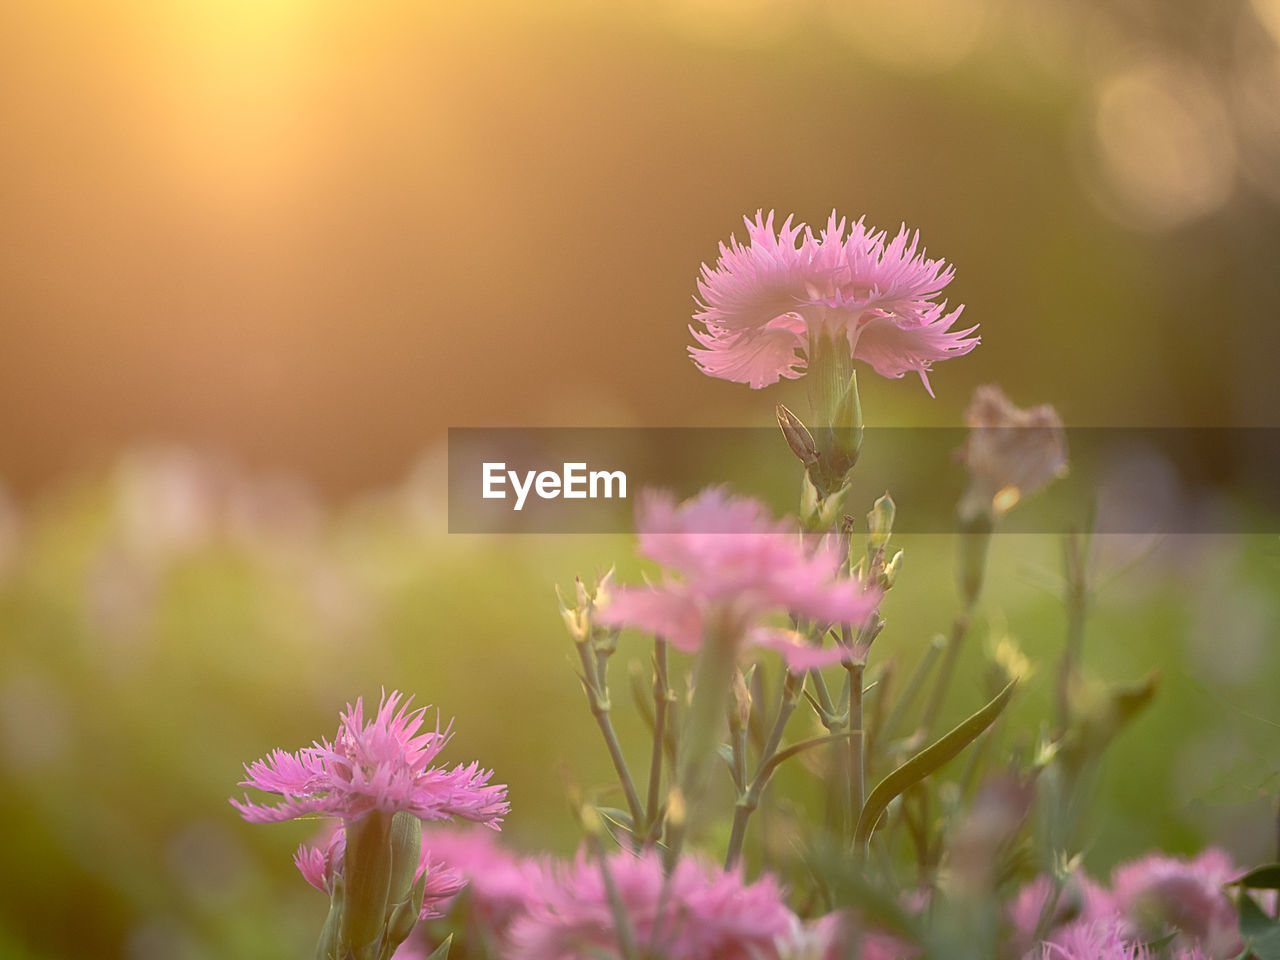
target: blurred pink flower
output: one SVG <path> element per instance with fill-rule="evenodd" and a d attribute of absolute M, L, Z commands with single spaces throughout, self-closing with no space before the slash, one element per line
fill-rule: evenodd
<path fill-rule="evenodd" d="M 1143 943 L 1130 940 L 1119 920 L 1090 923 L 1081 921 L 1063 926 L 1048 940 L 1041 944 L 1040 949 L 1029 955 L 1040 960 L 1149 960 L 1151 953 Z"/>
<path fill-rule="evenodd" d="M 467 882 L 459 871 L 436 856 L 429 848 L 424 835 L 419 864 L 415 874 L 415 883 L 426 874 L 426 885 L 420 920 L 426 920 L 442 916 L 447 903 L 465 887 Z M 334 877 L 341 874 L 346 844 L 345 829 L 340 826 L 316 846 L 301 845 L 295 855 L 294 862 L 308 883 L 327 895 L 332 895 Z"/>
<path fill-rule="evenodd" d="M 1169 926 L 1179 931 L 1178 944 L 1197 946 L 1212 957 L 1234 957 L 1241 949 L 1236 908 L 1222 887 L 1241 873 L 1224 851 L 1211 847 L 1190 861 L 1157 853 L 1120 865 L 1112 873 L 1112 887 L 1117 911 L 1138 936 L 1153 939 L 1166 933 Z"/>
<path fill-rule="evenodd" d="M 325 814 L 353 820 L 376 810 L 387 812 L 405 810 L 428 822 L 456 817 L 483 823 L 496 829 L 508 809 L 505 785 L 488 785 L 492 773 L 473 764 L 448 769 L 428 766 L 452 736 L 449 729 L 418 734 L 426 708 L 409 711 L 409 700 L 402 705 L 400 692 L 383 695 L 376 718 L 365 724 L 361 699 L 342 716 L 334 743 L 323 740 L 293 754 L 279 750 L 245 768 L 249 777 L 240 784 L 284 797 L 276 807 L 231 799 L 232 804 L 246 820 L 253 822 L 282 821 L 312 814 Z"/>
<path fill-rule="evenodd" d="M 664 576 L 661 584 L 640 588 L 620 588 L 596 614 L 597 623 L 640 628 L 661 636 L 678 649 L 695 653 L 710 634 L 728 638 L 740 647 L 749 643 L 780 651 L 793 671 L 834 663 L 849 653 L 844 647 L 825 648 L 809 645 L 794 631 L 762 625 L 761 619 L 773 612 L 791 612 L 824 623 L 862 624 L 879 602 L 879 593 L 856 580 L 837 577 L 842 559 L 834 539 L 804 539 L 789 522 L 775 522 L 757 500 L 731 497 L 723 488 L 709 488 L 680 506 L 667 494 L 648 490 L 640 497 L 638 516 L 640 552 L 683 577 Z"/>
<path fill-rule="evenodd" d="M 1079 870 L 1067 879 L 1048 925 L 1050 940 L 1054 932 L 1070 924 L 1082 921 L 1086 924 L 1107 921 L 1114 917 L 1114 904 L 1108 891 Z M 1032 948 L 1040 915 L 1052 890 L 1052 882 L 1048 876 L 1040 875 L 1022 887 L 1008 906 L 1008 916 L 1012 929 L 1009 941 L 1009 954 L 1020 956 Z"/>
<path fill-rule="evenodd" d="M 773 213 L 758 211 L 754 221 L 744 218 L 749 242 L 744 245 L 734 237 L 721 245 L 714 269 L 703 264 L 698 284 L 700 310 L 693 317 L 704 329 L 690 328 L 699 345 L 688 350 L 703 373 L 758 388 L 803 374 L 818 339 L 824 334 L 846 344 L 853 358 L 869 363 L 882 377 L 901 378 L 908 370 L 917 372 L 932 396 L 927 374 L 932 363 L 970 352 L 979 342 L 978 337 L 966 338 L 976 327 L 952 331 L 963 307 L 947 312 L 945 303 L 934 300 L 955 274 L 942 259 L 927 259 L 916 234 L 902 226 L 892 241 L 860 220 L 850 225 L 833 211 L 821 235 L 788 217 L 775 234 Z"/>
<path fill-rule="evenodd" d="M 544 877 L 541 868 L 533 861 L 521 859 L 497 845 L 493 832 L 475 829 L 433 829 L 424 835 L 424 843 L 430 846 L 433 854 L 448 863 L 468 883 L 466 899 L 471 921 L 478 924 L 492 937 L 501 938 L 510 924 L 521 915 L 539 898 Z"/>
<path fill-rule="evenodd" d="M 799 922 L 783 902 L 777 883 L 768 875 L 748 885 L 738 872 L 723 872 L 688 855 L 681 858 L 668 879 L 656 851 L 636 856 L 621 850 L 608 857 L 607 866 L 637 949 L 643 956 L 660 956 L 668 960 L 773 960 L 780 956 L 779 947 L 794 935 Z M 612 960 L 623 956 L 613 912 L 599 862 L 581 855 L 571 864 L 546 870 L 543 897 L 511 928 L 512 955 L 525 960 Z"/>

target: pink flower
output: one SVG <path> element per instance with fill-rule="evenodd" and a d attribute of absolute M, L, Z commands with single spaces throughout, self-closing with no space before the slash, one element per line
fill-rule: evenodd
<path fill-rule="evenodd" d="M 690 328 L 699 345 L 688 350 L 703 373 L 758 388 L 802 374 L 818 340 L 825 335 L 847 346 L 853 358 L 869 363 L 882 377 L 901 378 L 908 370 L 917 372 L 932 396 L 927 374 L 933 362 L 968 353 L 980 340 L 966 337 L 975 329 L 951 330 L 964 307 L 947 312 L 945 303 L 934 300 L 955 274 L 942 259 L 927 259 L 917 236 L 902 226 L 892 241 L 860 220 L 850 226 L 833 211 L 824 230 L 816 238 L 811 229 L 788 218 L 775 234 L 773 213 L 758 212 L 754 221 L 744 218 L 749 242 L 744 246 L 733 237 L 721 244 L 715 268 L 703 265 L 698 285 L 700 310 L 693 316 L 705 329 Z"/>
<path fill-rule="evenodd" d="M 1056 930 L 1078 921 L 1089 924 L 1114 918 L 1114 903 L 1106 890 L 1081 871 L 1073 874 L 1067 879 L 1048 925 L 1050 939 Z M 1009 906 L 1008 913 L 1012 929 L 1008 951 L 1013 955 L 1021 955 L 1031 949 L 1041 913 L 1053 889 L 1049 876 L 1041 875 L 1022 887 Z"/>
<path fill-rule="evenodd" d="M 426 875 L 425 895 L 420 915 L 421 921 L 442 916 L 447 903 L 465 887 L 467 882 L 460 872 L 436 857 L 429 848 L 427 839 L 424 835 L 419 864 L 415 872 L 414 883 Z M 332 895 L 335 876 L 341 875 L 346 844 L 345 829 L 340 826 L 317 846 L 300 845 L 293 861 L 308 883 L 327 895 Z"/>
<path fill-rule="evenodd" d="M 1039 960 L 1149 960 L 1151 953 L 1143 944 L 1129 939 L 1122 925 L 1117 920 L 1096 923 L 1078 922 L 1062 927 L 1052 939 L 1044 942 L 1038 951 L 1028 955 Z"/>
<path fill-rule="evenodd" d="M 761 619 L 772 612 L 791 612 L 824 623 L 862 624 L 879 603 L 879 593 L 856 580 L 838 577 L 842 557 L 833 540 L 804 540 L 789 523 L 773 521 L 762 504 L 752 499 L 731 497 L 722 488 L 710 488 L 678 507 L 669 495 L 647 490 L 641 497 L 638 510 L 640 552 L 683 577 L 664 576 L 660 584 L 644 588 L 620 588 L 596 615 L 598 623 L 637 627 L 663 637 L 678 649 L 695 653 L 708 636 L 716 634 L 740 646 L 749 643 L 780 650 L 792 671 L 834 663 L 851 652 L 841 647 L 825 649 L 807 644 L 796 632 L 762 625 Z"/>
<path fill-rule="evenodd" d="M 1211 848 L 1189 861 L 1160 854 L 1155 854 L 1118 866 L 1111 877 L 1117 911 L 1138 935 L 1148 938 L 1162 936 L 1170 926 L 1179 931 L 1178 943 L 1198 946 L 1212 957 L 1235 956 L 1241 948 L 1236 908 L 1222 888 L 1240 873 L 1223 850 Z"/>
<path fill-rule="evenodd" d="M 799 922 L 783 902 L 775 881 L 767 875 L 748 885 L 737 872 L 725 872 L 685 855 L 668 878 L 655 851 L 636 856 L 621 850 L 608 858 L 607 866 L 637 949 L 642 956 L 660 956 L 668 960 L 773 960 L 779 956 L 779 946 L 793 936 Z M 527 960 L 610 960 L 623 955 L 599 861 L 581 855 L 570 865 L 546 871 L 543 898 L 511 928 L 512 955 Z"/>
<path fill-rule="evenodd" d="M 520 859 L 497 845 L 492 832 L 474 829 L 434 829 L 424 836 L 424 844 L 429 845 L 434 855 L 444 860 L 468 883 L 466 901 L 471 920 L 477 923 L 491 936 L 501 938 L 509 925 L 540 897 L 544 874 L 535 862 Z"/>
<path fill-rule="evenodd" d="M 274 822 L 315 814 L 325 814 L 355 820 L 375 810 L 390 812 L 405 810 L 428 822 L 456 816 L 496 828 L 508 810 L 505 785 L 488 785 L 492 773 L 474 764 L 448 769 L 428 766 L 452 736 L 450 728 L 418 734 L 426 708 L 409 711 L 409 701 L 400 706 L 401 695 L 396 692 L 382 698 L 376 718 L 364 724 L 361 699 L 343 715 L 333 744 L 323 740 L 293 754 L 279 750 L 245 768 L 249 778 L 240 783 L 284 798 L 276 807 L 231 799 L 232 805 L 250 822 Z"/>

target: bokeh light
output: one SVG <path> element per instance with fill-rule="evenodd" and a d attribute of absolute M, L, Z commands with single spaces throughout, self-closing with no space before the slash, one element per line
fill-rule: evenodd
<path fill-rule="evenodd" d="M 1095 149 L 1106 198 L 1105 211 L 1138 228 L 1165 229 L 1191 222 L 1217 210 L 1229 199 L 1235 180 L 1235 147 L 1229 118 L 1212 83 L 1191 65 L 1152 58 L 1103 81 L 1097 97 L 1094 125 Z"/>

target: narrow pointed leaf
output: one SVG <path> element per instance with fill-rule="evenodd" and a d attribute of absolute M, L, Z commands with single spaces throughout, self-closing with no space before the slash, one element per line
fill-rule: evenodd
<path fill-rule="evenodd" d="M 776 753 L 766 764 L 759 773 L 760 787 L 763 788 L 776 770 L 784 761 L 806 750 L 836 741 L 848 739 L 856 733 L 862 731 L 843 731 L 843 732 L 810 738 L 792 745 Z"/>
<path fill-rule="evenodd" d="M 446 938 L 430 955 L 426 960 L 447 960 L 450 949 L 453 934 L 449 934 Z"/>
<path fill-rule="evenodd" d="M 854 838 L 857 845 L 865 847 L 878 820 L 891 801 L 911 786 L 919 782 L 949 762 L 993 723 L 1008 705 L 1017 681 L 1009 683 L 993 700 L 938 740 L 918 753 L 883 779 L 869 795 L 858 822 Z"/>
<path fill-rule="evenodd" d="M 1261 866 L 1251 870 L 1232 884 L 1251 889 L 1280 889 L 1280 862 Z"/>

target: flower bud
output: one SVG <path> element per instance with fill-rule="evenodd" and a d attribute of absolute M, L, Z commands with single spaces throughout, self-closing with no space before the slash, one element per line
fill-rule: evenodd
<path fill-rule="evenodd" d="M 849 381 L 832 417 L 832 447 L 829 458 L 833 468 L 840 471 L 842 482 L 847 482 L 847 473 L 853 469 L 858 459 L 863 438 L 863 423 L 856 374 L 851 372 Z"/>
<path fill-rule="evenodd" d="M 559 610 L 567 629 L 575 643 L 582 644 L 591 638 L 594 626 L 593 613 L 608 605 L 613 585 L 614 569 L 612 568 L 597 580 L 594 590 L 588 591 L 580 576 L 575 579 L 576 608 L 570 608 L 566 603 L 557 585 L 556 591 Z"/>
<path fill-rule="evenodd" d="M 580 644 L 586 642 L 589 636 L 589 620 L 584 609 L 570 608 L 565 602 L 557 584 L 556 593 L 559 611 L 568 631 L 574 642 Z M 579 579 L 578 584 L 582 585 Z"/>
<path fill-rule="evenodd" d="M 903 549 L 899 549 L 889 561 L 885 565 L 881 580 L 884 589 L 889 589 L 894 585 L 901 569 L 904 553 Z"/>
<path fill-rule="evenodd" d="M 393 907 L 388 918 L 385 939 L 385 944 L 391 953 L 410 936 L 419 919 L 425 895 L 427 876 L 425 870 L 411 888 L 408 896 Z"/>
<path fill-rule="evenodd" d="M 842 486 L 825 496 L 821 495 L 807 472 L 802 480 L 802 489 L 800 519 L 805 530 L 811 532 L 827 531 L 836 526 L 840 519 L 844 499 L 849 489 L 848 485 Z"/>
<path fill-rule="evenodd" d="M 789 447 L 807 468 L 817 462 L 819 456 L 817 447 L 811 433 L 801 420 L 783 404 L 778 404 L 776 411 L 777 420 Z"/>
<path fill-rule="evenodd" d="M 392 816 L 390 838 L 391 862 L 391 876 L 387 900 L 391 904 L 399 904 L 409 896 L 415 882 L 422 851 L 422 821 L 410 811 L 398 810 Z"/>
<path fill-rule="evenodd" d="M 884 495 L 876 500 L 871 511 L 867 514 L 868 530 L 867 540 L 869 549 L 873 551 L 886 545 L 892 532 L 896 511 L 896 505 L 887 490 Z"/>

